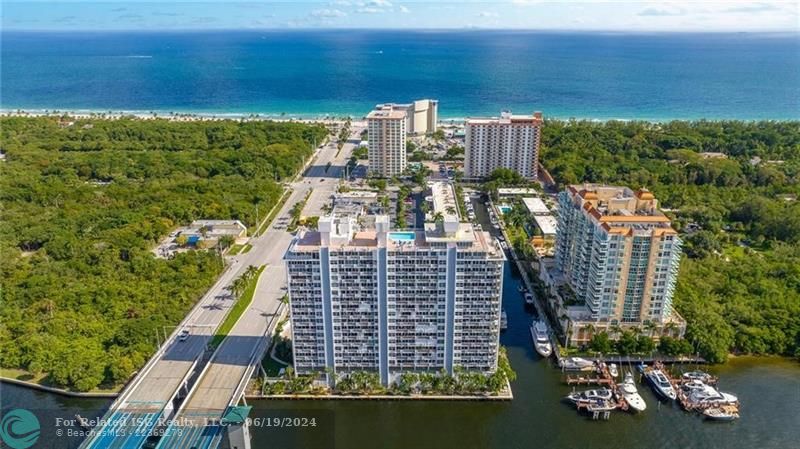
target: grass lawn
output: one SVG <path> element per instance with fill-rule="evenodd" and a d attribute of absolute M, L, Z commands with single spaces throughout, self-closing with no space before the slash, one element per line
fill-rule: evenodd
<path fill-rule="evenodd" d="M 293 189 L 287 188 L 284 193 L 280 200 L 275 204 L 265 220 L 259 225 L 254 234 L 255 237 L 263 233 L 264 231 L 274 219 L 275 217 L 283 207 L 286 202 L 291 194 Z"/>
<path fill-rule="evenodd" d="M 266 265 L 262 265 L 254 277 L 250 280 L 249 284 L 242 295 L 230 310 L 227 315 L 224 321 L 221 325 L 212 339 L 211 346 L 216 348 L 224 339 L 251 303 L 253 298 L 256 286 L 259 278 Z"/>
<path fill-rule="evenodd" d="M 240 253 L 244 247 L 246 245 L 234 244 L 228 250 L 228 255 L 236 255 Z"/>
<path fill-rule="evenodd" d="M 281 363 L 275 360 L 268 353 L 262 361 L 262 365 L 268 377 L 278 377 L 280 369 L 285 368 L 288 366 Z"/>
<path fill-rule="evenodd" d="M 250 244 L 245 244 L 241 250 L 240 254 L 245 254 L 249 252 L 252 248 L 252 245 Z"/>

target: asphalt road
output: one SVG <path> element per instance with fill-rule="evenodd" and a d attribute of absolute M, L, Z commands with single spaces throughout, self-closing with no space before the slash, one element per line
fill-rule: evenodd
<path fill-rule="evenodd" d="M 184 342 L 177 339 L 177 331 L 171 336 L 163 353 L 144 377 L 131 383 L 132 389 L 118 409 L 147 409 L 160 410 L 175 395 L 212 338 L 214 330 L 221 324 L 233 302 L 228 288 L 232 281 L 243 274 L 249 265 L 267 265 L 259 280 L 253 301 L 218 349 L 205 373 L 195 386 L 184 408 L 213 410 L 224 409 L 231 400 L 249 364 L 254 352 L 262 353 L 268 342 L 267 326 L 276 324 L 278 320 L 271 320 L 280 306 L 280 299 L 285 293 L 286 275 L 283 256 L 293 236 L 285 230 L 290 218 L 289 213 L 293 205 L 304 198 L 309 190 L 313 189 L 303 213 L 309 216 L 321 214 L 323 206 L 329 202 L 343 173 L 345 165 L 360 138 L 361 127 L 354 127 L 351 138 L 337 157 L 336 144 L 328 144 L 317 151 L 316 159 L 301 177 L 291 185 L 292 193 L 274 220 L 263 234 L 250 240 L 252 248 L 249 252 L 228 258 L 230 264 L 210 290 L 201 298 L 182 324 L 181 329 L 189 330 L 190 335 Z"/>
<path fill-rule="evenodd" d="M 290 211 L 294 204 L 304 198 L 309 189 L 313 189 L 303 212 L 306 216 L 321 215 L 324 204 L 329 204 L 347 162 L 360 134 L 361 128 L 353 130 L 353 138 L 347 143 L 338 156 L 335 144 L 328 145 L 319 151 L 316 161 L 308 168 L 303 177 L 292 185 L 293 192 L 273 222 L 261 236 L 251 240 L 253 247 L 247 254 L 240 256 L 237 263 L 244 267 L 248 265 L 267 265 L 258 282 L 253 301 L 216 352 L 206 371 L 193 389 L 182 409 L 187 413 L 215 410 L 223 411 L 232 402 L 237 401 L 237 388 L 248 373 L 255 352 L 257 360 L 262 356 L 268 345 L 270 337 L 278 321 L 277 316 L 281 298 L 286 294 L 286 272 L 283 257 L 293 237 L 285 228 L 290 219 Z"/>

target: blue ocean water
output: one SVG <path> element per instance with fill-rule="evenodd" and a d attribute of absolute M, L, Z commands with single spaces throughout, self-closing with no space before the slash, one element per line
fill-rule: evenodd
<path fill-rule="evenodd" d="M 512 31 L 330 31 L 125 32 L 105 33 L 2 32 L 0 102 L 1 108 L 228 113 L 249 113 L 303 115 L 344 114 L 363 115 L 377 102 L 405 102 L 419 98 L 439 98 L 440 116 L 453 118 L 475 115 L 495 115 L 506 108 L 520 113 L 542 110 L 546 116 L 609 119 L 737 118 L 742 119 L 787 119 L 800 117 L 800 34 L 669 34 L 555 33 Z"/>

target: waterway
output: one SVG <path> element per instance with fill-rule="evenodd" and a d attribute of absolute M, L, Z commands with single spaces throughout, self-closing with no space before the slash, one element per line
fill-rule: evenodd
<path fill-rule="evenodd" d="M 519 377 L 512 385 L 515 400 L 508 402 L 361 401 L 253 401 L 251 416 L 260 422 L 251 428 L 254 448 L 277 447 L 289 449 L 432 448 L 556 448 L 673 448 L 780 449 L 798 447 L 800 440 L 800 362 L 778 358 L 737 357 L 724 365 L 708 367 L 710 371 L 720 376 L 720 389 L 736 394 L 742 403 L 740 420 L 730 423 L 710 422 L 680 409 L 677 404 L 659 403 L 649 388 L 641 386 L 640 390 L 648 405 L 646 412 L 636 415 L 615 411 L 609 421 L 595 421 L 579 414 L 561 399 L 571 391 L 561 380 L 561 373 L 533 351 L 529 331 L 531 316 L 518 292 L 519 278 L 508 263 L 505 271 L 503 303 L 508 314 L 509 328 L 500 338 Z M 69 417 L 79 414 L 89 417 L 99 415 L 110 401 L 90 399 L 70 399 L 3 384 L 0 393 L 3 411 L 18 407 L 33 408 L 54 415 Z M 47 420 L 43 420 L 43 434 L 36 448 L 74 448 L 78 440 L 57 437 L 47 430 Z M 271 418 L 306 417 L 306 427 L 281 427 Z"/>

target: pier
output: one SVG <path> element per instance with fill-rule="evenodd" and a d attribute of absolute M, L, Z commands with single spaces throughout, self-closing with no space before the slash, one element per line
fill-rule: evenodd
<path fill-rule="evenodd" d="M 607 401 L 597 400 L 593 400 L 577 401 L 575 405 L 578 412 L 584 411 L 590 414 L 593 420 L 606 420 L 610 419 L 611 411 L 618 409 L 625 411 L 629 410 L 629 405 L 620 391 L 615 378 L 611 374 L 606 363 L 596 362 L 597 364 L 592 372 L 585 372 L 585 374 L 566 375 L 564 381 L 567 385 L 576 386 L 590 386 L 594 385 L 604 387 L 612 391 L 612 399 Z"/>

